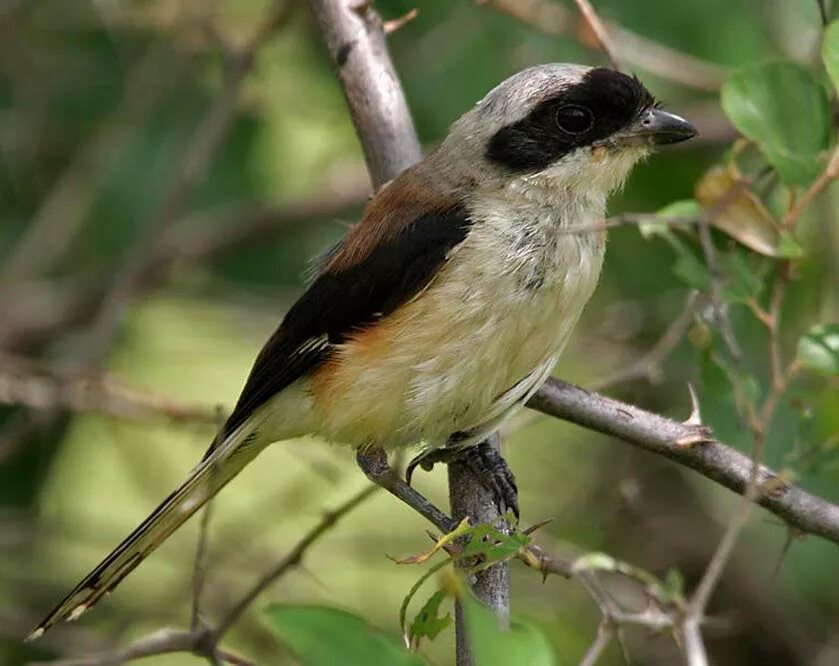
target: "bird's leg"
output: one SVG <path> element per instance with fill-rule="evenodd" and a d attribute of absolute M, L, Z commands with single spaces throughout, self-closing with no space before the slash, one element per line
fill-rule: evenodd
<path fill-rule="evenodd" d="M 437 462 L 448 464 L 454 462 L 463 463 L 487 490 L 492 492 L 497 506 L 502 516 L 509 508 L 518 519 L 519 511 L 516 481 L 511 469 L 500 453 L 491 444 L 490 439 L 484 439 L 477 444 L 469 446 L 459 446 L 453 442 L 444 447 L 426 451 L 414 458 L 407 467 L 406 472 L 407 483 L 410 484 L 412 474 L 417 465 L 429 472 Z"/>
<path fill-rule="evenodd" d="M 358 449 L 356 456 L 357 464 L 369 479 L 401 500 L 431 522 L 445 534 L 454 530 L 457 524 L 452 518 L 441 511 L 425 497 L 400 478 L 396 472 L 388 463 L 387 456 L 384 450 L 380 448 Z"/>

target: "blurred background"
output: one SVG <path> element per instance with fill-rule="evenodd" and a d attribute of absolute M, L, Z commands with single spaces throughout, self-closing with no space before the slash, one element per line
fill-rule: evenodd
<path fill-rule="evenodd" d="M 0 505 L 0 664 L 19 664 L 106 649 L 165 625 L 188 627 L 197 520 L 192 521 L 83 620 L 24 647 L 20 637 L 184 477 L 212 438 L 219 410 L 230 409 L 256 353 L 303 285 L 307 263 L 356 221 L 369 191 L 363 160 L 337 83 L 304 3 L 260 0 L 41 0 L 0 0 Z M 664 460 L 570 425 L 528 413 L 511 424 L 504 449 L 519 482 L 524 524 L 552 519 L 537 541 L 554 552 L 604 551 L 661 575 L 676 568 L 690 591 L 702 573 L 738 498 L 711 482 Z M 673 201 L 692 197 L 697 179 L 729 151 L 736 135 L 720 110 L 718 88 L 727 69 L 777 56 L 813 63 L 820 45 L 820 10 L 816 0 L 713 0 L 675 4 L 666 0 L 599 0 L 595 5 L 626 42 L 641 35 L 628 64 L 667 106 L 697 123 L 701 137 L 638 168 L 623 193 L 612 200 L 611 213 L 655 211 Z M 690 289 L 674 275 L 672 248 L 628 225 L 612 231 L 602 282 L 555 374 L 678 419 L 690 414 L 689 381 L 699 393 L 705 419 L 725 441 L 749 452 L 752 440 L 736 416 L 732 388 L 709 357 L 708 326 L 684 308 Z M 476 4 L 469 0 L 377 0 L 385 21 L 420 12 L 388 38 L 422 142 L 433 148 L 454 120 L 500 80 L 526 66 L 553 60 L 605 64 L 569 2 L 529 1 Z M 725 573 L 710 610 L 722 619 L 705 633 L 716 664 L 839 664 L 839 549 L 816 538 L 792 539 L 777 519 L 757 511 Z M 309 439 L 271 448 L 224 491 L 213 507 L 205 616 L 215 620 L 324 513 L 366 484 L 349 451 Z M 425 522 L 380 492 L 327 535 L 302 564 L 266 593 L 263 600 L 316 602 L 354 611 L 396 636 L 398 605 L 420 573 L 385 559 L 426 549 Z M 766 461 L 811 491 L 839 502 L 839 443 L 819 447 L 839 425 L 839 390 L 834 383 L 811 393 L 805 410 L 794 394 L 784 399 L 767 441 Z M 577 664 L 596 633 L 600 612 L 579 585 L 556 577 L 543 584 L 535 572 L 513 565 L 513 610 L 546 631 L 562 664 Z M 838 318 L 839 276 L 835 192 L 811 212 L 799 240 L 807 253 L 783 319 L 791 341 L 812 321 Z M 223 643 L 258 663 L 292 663 L 263 624 L 258 603 Z M 625 641 L 634 664 L 679 664 L 679 651 L 670 637 L 630 628 Z M 759 382 L 766 380 L 765 333 L 741 307 L 730 314 L 750 369 Z M 452 629 L 421 648 L 432 664 L 452 664 Z M 414 483 L 445 507 L 445 470 L 437 468 Z M 200 663 L 184 654 L 148 658 L 151 666 Z M 690 54 L 687 65 L 654 47 Z M 601 663 L 624 663 L 614 645 Z M 661 337 L 681 318 L 683 324 L 668 340 Z"/>

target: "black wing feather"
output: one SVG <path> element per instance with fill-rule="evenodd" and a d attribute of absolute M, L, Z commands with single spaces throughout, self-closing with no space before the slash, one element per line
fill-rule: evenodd
<path fill-rule="evenodd" d="M 452 249 L 463 241 L 468 233 L 470 224 L 466 211 L 460 204 L 443 211 L 430 212 L 418 216 L 395 236 L 377 246 L 361 262 L 340 270 L 327 269 L 321 273 L 288 312 L 279 327 L 260 352 L 234 410 L 223 429 L 229 433 L 244 422 L 255 410 L 293 382 L 317 368 L 328 359 L 334 346 L 346 340 L 348 335 L 386 316 L 417 294 L 429 283 Z"/>

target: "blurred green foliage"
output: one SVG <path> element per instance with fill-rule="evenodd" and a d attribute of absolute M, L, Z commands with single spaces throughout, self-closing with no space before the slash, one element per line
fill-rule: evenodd
<path fill-rule="evenodd" d="M 267 0 L 76 2 L 0 2 L 0 361 L 8 354 L 70 373 L 89 349 L 90 314 L 148 229 L 158 221 L 196 131 L 225 88 L 225 47 L 246 44 L 271 7 Z M 4 407 L 0 411 L 0 664 L 86 652 L 171 624 L 187 626 L 196 525 L 186 527 L 83 621 L 25 649 L 19 641 L 39 616 L 180 481 L 214 434 L 208 424 L 121 420 L 103 415 Z M 696 144 L 658 155 L 638 170 L 611 204 L 611 213 L 656 211 L 675 201 L 699 199 L 694 186 L 716 164 L 746 174 L 767 211 L 780 218 L 801 190 L 788 190 L 766 167 L 775 167 L 786 184 L 804 185 L 819 174 L 835 135 L 836 96 L 821 65 L 821 28 L 816 0 L 713 0 L 675 5 L 667 0 L 605 0 L 594 4 L 604 17 L 657 42 L 738 71 L 724 87 L 722 102 L 734 125 L 758 146 L 738 153 L 718 96 L 637 72 L 667 106 L 695 121 L 704 135 Z M 301 288 L 308 260 L 342 235 L 364 203 L 361 192 L 355 202 L 303 223 L 279 222 L 257 236 L 196 260 L 175 261 L 143 287 L 125 316 L 104 368 L 129 384 L 180 403 L 231 407 L 256 352 Z M 689 592 L 698 580 L 737 501 L 733 495 L 672 465 L 567 424 L 524 416 L 512 425 L 505 452 L 518 477 L 525 523 L 555 518 L 537 540 L 556 552 L 607 552 Z M 363 169 L 356 139 L 330 64 L 303 7 L 257 54 L 223 141 L 182 207 L 174 230 L 210 236 L 247 213 L 295 202 L 322 202 L 355 186 Z M 838 188 L 830 187 L 804 214 L 793 235 L 804 256 L 796 261 L 779 328 L 784 357 L 807 365 L 780 402 L 766 437 L 764 460 L 813 492 L 839 502 L 839 390 L 835 341 L 839 307 Z M 707 636 L 715 664 L 838 664 L 839 591 L 837 547 L 812 538 L 784 547 L 787 532 L 763 513 L 747 530 L 710 610 L 732 620 Z M 388 38 L 421 138 L 429 147 L 441 139 L 452 121 L 503 78 L 527 65 L 552 61 L 605 62 L 573 37 L 556 38 L 470 0 L 379 0 L 375 6 L 388 19 L 419 7 L 419 16 Z M 365 483 L 347 451 L 306 439 L 276 447 L 243 473 L 214 504 L 205 615 L 214 620 L 322 514 Z M 704 419 L 721 439 L 749 453 L 754 443 L 741 411 L 743 396 L 761 402 L 772 384 L 766 331 L 748 305 L 767 307 L 781 261 L 743 249 L 731 232 L 711 229 L 741 360 L 734 364 L 708 306 L 656 375 L 609 389 L 623 398 L 677 418 L 691 411 L 686 381 L 696 386 Z M 629 365 L 656 344 L 692 288 L 710 289 L 712 281 L 694 227 L 668 225 L 646 235 L 633 224 L 613 230 L 600 287 L 556 373 L 585 385 Z M 343 608 L 397 637 L 399 605 L 419 575 L 414 567 L 398 567 L 383 556 L 423 550 L 425 523 L 381 493 L 336 528 L 264 600 Z M 530 622 L 521 641 L 534 646 L 546 635 L 558 664 L 577 663 L 595 636 L 600 613 L 579 585 L 554 579 L 543 586 L 534 572 L 513 566 L 513 609 Z M 225 638 L 225 647 L 263 663 L 289 663 L 302 649 L 254 610 Z M 673 664 L 680 658 L 672 639 L 627 631 L 627 650 L 639 664 Z M 420 650 L 431 663 L 452 664 L 453 632 L 448 627 Z M 440 470 L 417 481 L 436 503 L 445 505 L 445 477 Z M 5 272 L 33 229 L 48 229 L 13 275 Z M 187 654 L 149 658 L 152 665 L 197 663 Z M 836 80 L 835 38 L 825 49 L 829 74 Z M 621 589 L 628 604 L 642 607 L 647 599 Z M 623 663 L 614 645 L 601 663 Z M 750 116 L 749 99 L 772 114 Z M 680 209 L 689 217 L 708 204 Z"/>

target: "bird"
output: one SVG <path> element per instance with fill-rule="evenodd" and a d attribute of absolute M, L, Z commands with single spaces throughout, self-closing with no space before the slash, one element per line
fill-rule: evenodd
<path fill-rule="evenodd" d="M 660 146 L 688 140 L 698 133 L 690 122 L 664 109 L 637 77 L 604 67 L 551 63 L 526 68 L 501 82 L 455 122 L 438 148 L 380 188 L 367 204 L 360 220 L 324 259 L 319 270 L 257 356 L 237 403 L 204 456 L 180 485 L 46 616 L 29 637 L 34 639 L 62 620 L 75 620 L 108 593 L 269 444 L 310 434 L 352 447 L 363 473 L 439 526 L 448 518 L 388 466 L 388 452 L 407 447 L 424 447 L 410 467 L 461 458 L 517 513 L 515 480 L 504 460 L 485 441 L 538 390 L 552 370 L 599 279 L 607 241 L 603 224 L 608 196 L 622 186 L 634 166 Z"/>

